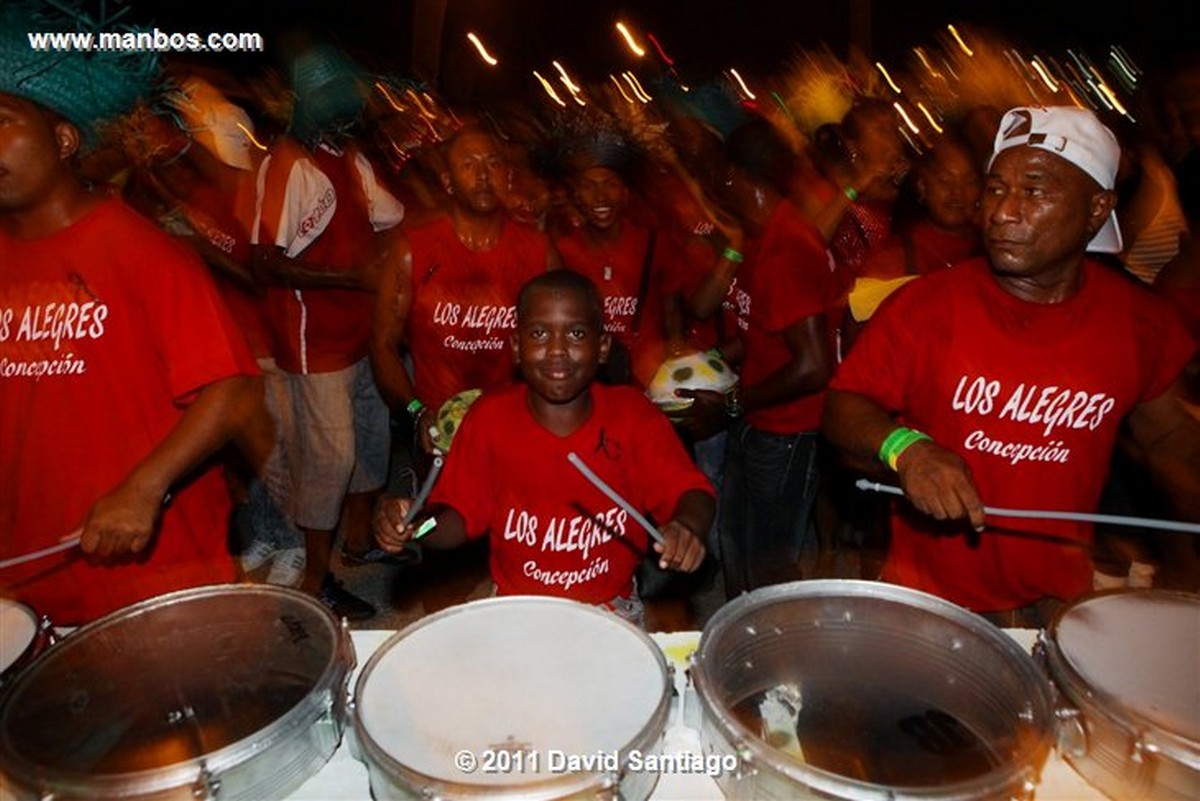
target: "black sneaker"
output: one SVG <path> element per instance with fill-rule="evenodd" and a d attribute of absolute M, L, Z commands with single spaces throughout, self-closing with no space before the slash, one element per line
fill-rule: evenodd
<path fill-rule="evenodd" d="M 327 575 L 317 596 L 318 600 L 338 617 L 351 621 L 363 621 L 374 617 L 377 612 L 375 606 L 349 592 L 340 581 L 335 580 L 331 575 Z"/>
<path fill-rule="evenodd" d="M 392 553 L 375 546 L 364 553 L 355 553 L 343 547 L 341 551 L 342 564 L 347 567 L 357 567 L 373 565 L 382 565 L 403 566 L 419 564 L 421 560 L 421 555 L 417 546 L 408 542 L 400 553 Z"/>

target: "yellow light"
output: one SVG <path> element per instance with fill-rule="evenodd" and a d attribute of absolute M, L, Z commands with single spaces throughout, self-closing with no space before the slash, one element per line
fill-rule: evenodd
<path fill-rule="evenodd" d="M 968 57 L 973 57 L 974 53 L 967 45 L 959 34 L 953 24 L 947 26 L 950 32 L 955 39 L 959 46 Z"/>
<path fill-rule="evenodd" d="M 928 59 L 923 49 L 917 46 L 914 51 L 931 76 L 936 79 L 942 77 L 941 73 L 935 69 Z"/>
<path fill-rule="evenodd" d="M 631 104 L 635 101 L 626 93 L 622 84 L 613 74 L 608 75 L 615 85 L 619 92 L 626 102 Z"/>
<path fill-rule="evenodd" d="M 581 91 L 581 88 L 573 82 L 568 74 L 558 61 L 554 60 L 552 64 L 558 72 L 563 83 L 573 94 Z"/>
<path fill-rule="evenodd" d="M 753 100 L 757 99 L 755 94 L 751 91 L 735 68 L 731 68 L 730 72 L 737 82 L 748 99 Z"/>
<path fill-rule="evenodd" d="M 879 61 L 875 63 L 876 68 L 880 71 L 889 85 L 896 94 L 901 94 L 901 90 L 895 83 L 886 69 Z"/>
<path fill-rule="evenodd" d="M 407 109 L 395 99 L 386 85 L 380 81 L 376 81 L 374 86 L 391 106 L 397 111 L 402 112 Z"/>
<path fill-rule="evenodd" d="M 944 133 L 944 129 L 939 125 L 933 115 L 925 106 L 922 102 L 918 101 L 916 105 L 926 118 L 934 130 L 939 134 Z"/>
<path fill-rule="evenodd" d="M 1110 87 L 1105 82 L 1101 81 L 1098 84 L 1098 88 L 1104 97 L 1106 97 L 1113 108 L 1119 113 L 1124 116 L 1128 116 L 1128 112 Z"/>
<path fill-rule="evenodd" d="M 468 32 L 467 37 L 475 47 L 483 61 L 491 66 L 496 66 L 498 62 L 487 50 L 476 34 L 472 32 Z"/>
<path fill-rule="evenodd" d="M 913 134 L 920 134 L 920 129 L 915 124 L 904 109 L 899 102 L 894 102 L 893 105 L 895 109 L 899 114 Z"/>
<path fill-rule="evenodd" d="M 267 151 L 268 147 L 264 144 L 259 142 L 255 137 L 252 131 L 239 122 L 237 126 L 246 136 L 252 144 L 260 150 Z"/>
<path fill-rule="evenodd" d="M 650 96 L 644 91 L 635 76 L 630 72 L 626 71 L 622 75 L 634 93 L 635 97 L 643 103 L 649 103 L 651 100 Z"/>
<path fill-rule="evenodd" d="M 1041 62 L 1040 57 L 1034 57 L 1031 62 L 1032 67 L 1039 76 L 1043 82 L 1051 92 L 1058 92 L 1058 85 L 1050 75 Z"/>
<path fill-rule="evenodd" d="M 553 87 L 548 81 L 535 70 L 534 69 L 533 74 L 539 81 L 552 100 L 564 108 L 567 104 L 558 96 Z"/>
<path fill-rule="evenodd" d="M 418 108 L 422 116 L 428 119 L 433 119 L 437 116 L 426 107 L 419 96 L 412 89 L 408 89 L 405 94 L 411 99 Z"/>
<path fill-rule="evenodd" d="M 616 28 L 624 38 L 631 51 L 639 58 L 645 56 L 645 50 L 639 45 L 623 22 L 616 22 Z"/>

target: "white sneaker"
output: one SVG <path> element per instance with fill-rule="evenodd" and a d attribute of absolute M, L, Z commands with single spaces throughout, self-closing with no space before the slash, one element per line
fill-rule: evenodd
<path fill-rule="evenodd" d="M 266 578 L 267 583 L 283 586 L 294 587 L 298 585 L 303 577 L 306 561 L 305 549 L 303 547 L 286 549 L 279 552 Z"/>
<path fill-rule="evenodd" d="M 275 556 L 279 552 L 274 545 L 264 540 L 255 539 L 251 544 L 239 557 L 243 570 L 248 573 L 259 569 Z"/>

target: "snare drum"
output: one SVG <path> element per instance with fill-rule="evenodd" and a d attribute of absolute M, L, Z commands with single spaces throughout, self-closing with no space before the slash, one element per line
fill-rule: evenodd
<path fill-rule="evenodd" d="M 17 677 L 0 703 L 0 770 L 16 799 L 210 799 L 258 801 L 287 795 L 323 766 L 340 742 L 354 651 L 347 632 L 325 607 L 304 593 L 279 587 L 246 584 L 203 587 L 160 596 L 117 611 L 79 629 L 42 654 Z"/>
<path fill-rule="evenodd" d="M 715 777 L 726 797 L 879 800 L 914 799 L 1030 799 L 1052 743 L 1053 708 L 1050 683 L 1027 653 L 1003 632 L 965 609 L 924 593 L 889 584 L 846 580 L 812 580 L 763 588 L 741 596 L 722 607 L 707 623 L 690 669 L 702 713 L 701 738 L 706 753 L 736 757 L 737 769 Z"/>
<path fill-rule="evenodd" d="M 1198 595 L 1160 590 L 1120 591 L 1091 596 L 1062 609 L 1044 634 L 1042 645 L 1054 680 L 1073 708 L 1059 713 L 1068 720 L 1058 746 L 1063 757 L 1085 779 L 1111 798 L 1168 801 L 1200 798 L 1200 600 Z"/>
<path fill-rule="evenodd" d="M 653 791 L 658 773 L 631 769 L 637 759 L 658 754 L 670 707 L 671 681 L 664 657 L 647 635 L 609 612 L 584 604 L 557 598 L 516 596 L 478 600 L 424 618 L 388 639 L 366 664 L 356 684 L 352 718 L 358 757 L 367 765 L 374 799 L 497 797 L 515 799 L 555 799 L 582 795 L 644 799 Z"/>
<path fill-rule="evenodd" d="M 49 645 L 53 643 L 53 630 L 48 618 L 39 618 L 30 608 L 10 599 L 0 598 L 0 691 L 13 681 L 16 675 Z"/>

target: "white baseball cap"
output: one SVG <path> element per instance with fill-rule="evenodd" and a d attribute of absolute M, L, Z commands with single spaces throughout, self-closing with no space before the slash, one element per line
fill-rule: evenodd
<path fill-rule="evenodd" d="M 1018 146 L 1036 147 L 1052 153 L 1080 168 L 1106 190 L 1114 189 L 1121 151 L 1115 135 L 1089 110 L 1070 106 L 1053 107 L 1020 107 L 1009 110 L 1000 122 L 988 168 L 1000 152 Z M 1087 251 L 1115 253 L 1122 251 L 1122 239 L 1114 211 L 1088 244 Z"/>

